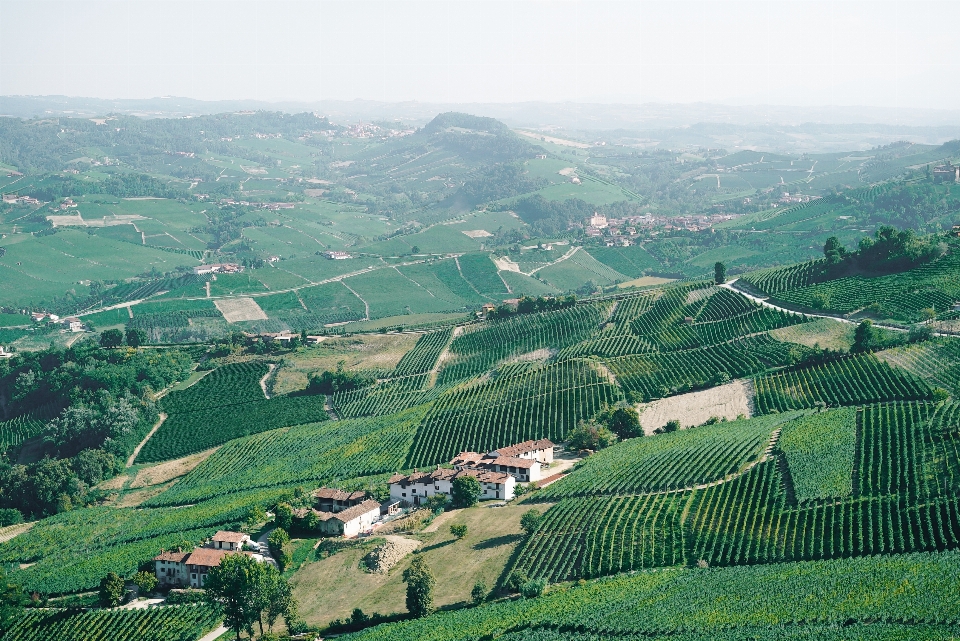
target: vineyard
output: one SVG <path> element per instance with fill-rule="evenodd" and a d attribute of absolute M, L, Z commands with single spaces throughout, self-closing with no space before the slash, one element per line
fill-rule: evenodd
<path fill-rule="evenodd" d="M 777 446 L 783 453 L 791 476 L 796 500 L 802 502 L 807 500 L 845 497 L 851 495 L 856 439 L 856 411 L 850 407 L 811 415 L 785 424 Z"/>
<path fill-rule="evenodd" d="M 44 520 L 27 532 L 0 545 L 0 563 L 31 564 L 10 573 L 11 578 L 29 590 L 47 594 L 60 594 L 95 588 L 109 570 L 128 577 L 162 549 L 169 549 L 183 544 L 194 545 L 221 529 L 236 528 L 245 519 L 251 507 L 258 505 L 263 508 L 273 505 L 282 493 L 280 488 L 250 491 L 241 491 L 181 508 L 140 509 L 134 510 L 105 507 L 95 507 L 72 510 Z"/>
<path fill-rule="evenodd" d="M 905 371 L 895 369 L 871 354 L 847 357 L 806 368 L 782 372 L 756 379 L 756 395 L 757 410 L 763 413 L 815 407 L 818 403 L 833 406 L 852 405 L 890 400 L 919 400 L 931 398 L 932 391 L 922 380 Z"/>
<path fill-rule="evenodd" d="M 641 528 L 651 520 L 660 520 L 661 556 L 641 557 L 643 563 L 723 566 L 952 549 L 960 547 L 960 448 L 960 405 L 907 402 L 894 402 L 815 413 L 776 414 L 654 437 L 631 439 L 587 458 L 574 472 L 537 493 L 535 501 L 559 500 L 518 554 L 520 568 L 551 581 L 592 576 L 637 567 L 637 548 L 645 549 L 651 535 Z M 624 523 L 606 517 L 606 504 L 590 496 L 619 500 L 620 512 L 646 505 L 651 509 Z M 764 458 L 759 454 L 775 441 L 772 451 Z M 676 540 L 682 540 L 683 559 L 677 551 Z M 683 502 L 680 513 L 669 497 Z M 682 536 L 671 534 L 675 527 L 682 529 Z"/>
<path fill-rule="evenodd" d="M 65 610 L 36 610 L 27 612 L 3 635 L 6 641 L 113 641 L 119 640 L 134 641 L 193 641 L 218 625 L 220 618 L 214 609 L 205 605 L 182 605 L 142 609 L 112 610 L 91 610 L 84 612 Z"/>
<path fill-rule="evenodd" d="M 546 578 L 550 583 L 600 576 L 645 568 L 682 565 L 685 560 L 680 515 L 688 496 L 683 493 L 619 497 L 598 497 L 565 499 L 549 510 L 545 517 L 524 547 L 515 569 L 532 576 Z"/>
<path fill-rule="evenodd" d="M 452 389 L 437 398 L 416 437 L 406 467 L 417 467 L 447 461 L 463 450 L 481 451 L 530 439 L 546 438 L 561 442 L 579 420 L 594 415 L 605 404 L 611 404 L 621 399 L 620 390 L 586 361 L 567 360 L 553 365 L 528 367 L 521 363 L 514 375 L 508 369 L 489 381 Z"/>
<path fill-rule="evenodd" d="M 482 374 L 491 369 L 501 360 L 543 349 L 559 350 L 587 339 L 599 332 L 600 325 L 607 316 L 611 303 L 590 303 L 556 311 L 520 315 L 498 321 L 465 327 L 463 333 L 452 341 L 450 348 L 451 358 L 445 362 L 439 374 L 438 382 L 442 384 L 464 380 Z"/>
<path fill-rule="evenodd" d="M 413 349 L 404 355 L 398 363 L 393 373 L 393 377 L 399 377 L 423 374 L 432 370 L 440 355 L 450 341 L 452 334 L 452 327 L 444 330 L 426 333 L 419 338 Z"/>
<path fill-rule="evenodd" d="M 825 263 L 821 261 L 775 270 L 768 270 L 744 276 L 743 280 L 757 289 L 773 296 L 777 301 L 790 305 L 848 313 L 867 308 L 879 317 L 914 322 L 922 319 L 922 310 L 933 309 L 935 313 L 949 310 L 960 297 L 960 285 L 954 277 L 960 265 L 960 254 L 954 246 L 953 251 L 940 259 L 900 273 L 872 277 L 856 275 L 829 280 L 824 270 Z"/>
<path fill-rule="evenodd" d="M 536 500 L 554 500 L 567 497 L 618 494 L 635 494 L 682 489 L 719 480 L 740 470 L 750 462 L 757 459 L 767 446 L 774 430 L 796 414 L 786 414 L 718 424 L 651 437 L 630 439 L 592 455 L 580 464 L 575 472 L 538 492 Z"/>
<path fill-rule="evenodd" d="M 270 370 L 266 363 L 254 361 L 221 366 L 205 376 L 197 382 L 184 390 L 171 392 L 160 401 L 160 408 L 169 414 L 189 412 L 220 407 L 264 399 L 264 394 L 259 384 L 260 379 Z"/>
<path fill-rule="evenodd" d="M 891 365 L 901 368 L 927 381 L 931 384 L 956 393 L 960 393 L 960 339 L 941 338 L 933 340 L 883 351 L 877 353 L 877 357 Z"/>
<path fill-rule="evenodd" d="M 322 483 L 402 470 L 414 434 L 424 415 L 425 408 L 415 408 L 405 412 L 389 416 L 305 425 L 235 440 L 222 447 L 167 491 L 148 501 L 146 505 L 156 506 L 189 504 L 210 496 L 228 496 L 241 488 L 287 486 L 297 484 Z"/>
<path fill-rule="evenodd" d="M 308 396 L 281 396 L 273 398 L 170 415 L 144 447 L 137 458 L 137 462 L 153 462 L 177 458 L 208 449 L 240 437 L 293 425 L 324 421 L 329 418 L 324 408 L 324 396 Z M 257 390 L 263 395 L 258 385 Z"/>
<path fill-rule="evenodd" d="M 592 581 L 534 599 L 520 599 L 442 613 L 414 621 L 383 625 L 344 637 L 350 641 L 464 641 L 481 638 L 496 638 L 509 631 L 524 631 L 520 638 L 540 628 L 576 631 L 602 638 L 627 638 L 632 634 L 650 637 L 700 633 L 706 638 L 743 639 L 732 628 L 761 629 L 760 639 L 821 638 L 852 639 L 845 632 L 841 637 L 777 636 L 781 632 L 800 627 L 864 623 L 895 624 L 944 626 L 941 631 L 953 631 L 960 622 L 960 606 L 955 597 L 955 583 L 942 578 L 960 575 L 960 554 L 945 552 L 722 568 L 696 569 L 662 569 Z M 862 638 L 899 638 L 866 636 Z"/>

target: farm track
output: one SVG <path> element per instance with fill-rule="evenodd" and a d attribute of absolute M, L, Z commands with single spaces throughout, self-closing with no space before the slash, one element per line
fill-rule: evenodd
<path fill-rule="evenodd" d="M 577 246 L 572 248 L 559 258 L 551 262 L 536 268 L 528 272 L 519 272 L 528 276 L 533 276 L 534 273 L 548 267 L 555 265 L 572 257 L 581 247 Z"/>
<path fill-rule="evenodd" d="M 737 287 L 735 284 L 739 279 L 735 279 L 719 286 L 721 287 L 730 290 L 750 300 L 770 309 L 778 311 L 796 314 L 811 318 L 817 318 L 832 319 L 844 323 L 856 325 L 863 319 L 851 319 L 838 314 L 821 314 L 797 311 L 775 305 L 769 302 L 769 298 L 761 298 L 748 293 Z M 883 324 L 874 323 L 874 327 L 886 330 L 904 333 L 910 331 L 901 327 Z M 933 336 L 946 337 L 956 336 L 955 334 L 940 332 L 933 332 Z"/>
<path fill-rule="evenodd" d="M 167 418 L 167 414 L 161 412 L 157 422 L 145 437 L 137 446 L 126 462 L 126 467 L 128 468 L 132 467 L 137 457 L 142 449 L 150 439 L 158 430 Z"/>
<path fill-rule="evenodd" d="M 259 384 L 263 392 L 265 399 L 269 400 L 271 397 L 267 389 L 267 382 L 269 378 L 274 372 L 277 366 L 272 363 L 268 363 L 268 372 L 260 379 Z"/>

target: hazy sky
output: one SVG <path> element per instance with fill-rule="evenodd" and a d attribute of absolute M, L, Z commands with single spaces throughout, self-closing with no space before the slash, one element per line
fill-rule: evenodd
<path fill-rule="evenodd" d="M 360 0 L 338 1 L 129 0 L 109 2 L 81 0 L 0 0 L 0 94 L 142 98 L 169 95 L 206 99 L 314 100 L 363 98 L 389 101 L 476 102 L 552 101 L 643 102 L 723 102 L 737 104 L 826 105 L 960 108 L 960 1 L 770 0 L 739 2 L 725 0 L 677 1 L 472 1 Z"/>

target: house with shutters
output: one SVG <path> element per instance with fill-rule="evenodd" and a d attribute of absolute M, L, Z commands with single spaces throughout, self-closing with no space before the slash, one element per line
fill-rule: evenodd
<path fill-rule="evenodd" d="M 461 452 L 450 463 L 456 470 L 476 469 L 509 474 L 518 482 L 525 483 L 537 482 L 543 478 L 542 470 L 544 466 L 552 462 L 554 444 L 546 439 L 526 441 L 518 444 L 489 451 L 483 454 L 469 451 Z"/>
<path fill-rule="evenodd" d="M 244 545 L 252 541 L 248 535 L 235 532 L 219 531 L 203 546 L 187 552 L 177 551 L 163 551 L 153 559 L 156 577 L 161 587 L 185 587 L 202 588 L 211 568 L 217 567 L 227 554 L 245 554 L 260 562 L 265 561 L 262 555 L 243 550 Z"/>
<path fill-rule="evenodd" d="M 399 501 L 404 504 L 417 506 L 425 502 L 428 498 L 437 494 L 452 496 L 452 486 L 455 479 L 461 476 L 474 476 L 481 485 L 481 500 L 511 500 L 515 495 L 516 478 L 508 474 L 474 468 L 448 469 L 439 467 L 431 472 L 415 472 L 409 475 L 395 475 L 389 479 L 390 497 L 392 501 Z"/>
<path fill-rule="evenodd" d="M 309 518 L 316 518 L 316 529 L 323 534 L 330 536 L 342 536 L 346 538 L 352 538 L 373 530 L 374 525 L 381 520 L 381 503 L 368 499 L 349 507 L 335 511 L 323 511 L 313 508 L 296 510 L 293 515 L 299 520 L 305 520 Z M 315 517 L 310 517 L 311 511 Z"/>

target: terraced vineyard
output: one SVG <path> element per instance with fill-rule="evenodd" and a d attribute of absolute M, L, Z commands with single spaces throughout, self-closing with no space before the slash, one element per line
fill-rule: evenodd
<path fill-rule="evenodd" d="M 211 607 L 204 605 L 183 605 L 157 608 L 126 610 L 91 610 L 83 612 L 64 610 L 33 610 L 22 616 L 3 637 L 11 641 L 112 641 L 120 639 L 135 641 L 167 641 L 195 639 L 217 626 L 220 620 L 218 613 Z"/>
<path fill-rule="evenodd" d="M 388 416 L 304 425 L 235 440 L 221 448 L 168 490 L 145 504 L 153 506 L 180 505 L 192 503 L 205 497 L 230 495 L 241 488 L 285 486 L 313 483 L 320 484 L 337 479 L 346 479 L 402 470 L 414 435 L 425 413 L 425 408 L 415 408 L 404 412 Z"/>
<path fill-rule="evenodd" d="M 670 493 L 639 496 L 574 498 L 565 499 L 549 510 L 523 549 L 523 554 L 512 569 L 553 582 L 595 577 L 645 568 L 681 565 L 685 562 L 680 514 L 689 497 L 684 493 Z"/>
<path fill-rule="evenodd" d="M 537 500 L 553 500 L 575 496 L 636 494 L 665 491 L 674 491 L 716 481 L 736 472 L 761 456 L 778 426 L 797 414 L 786 414 L 700 427 L 654 437 L 630 439 L 592 455 L 579 465 L 578 470 L 537 493 Z"/>
<path fill-rule="evenodd" d="M 579 420 L 591 416 L 607 404 L 613 404 L 622 398 L 619 389 L 588 362 L 569 360 L 552 365 L 533 367 L 520 366 L 517 374 L 503 372 L 490 381 L 452 389 L 437 398 L 416 437 L 406 467 L 416 467 L 448 461 L 459 452 L 465 450 L 482 451 L 530 439 L 546 438 L 561 441 Z"/>
<path fill-rule="evenodd" d="M 185 390 L 171 392 L 160 401 L 161 409 L 170 414 L 191 412 L 265 399 L 264 394 L 259 382 L 269 369 L 268 364 L 258 361 L 252 361 L 221 366 L 208 374 Z"/>
<path fill-rule="evenodd" d="M 820 365 L 770 375 L 757 380 L 757 407 L 760 412 L 780 411 L 813 407 L 820 403 L 832 406 L 852 405 L 889 400 L 919 400 L 931 398 L 932 391 L 922 380 L 903 370 L 895 370 L 871 354 L 843 358 Z"/>
<path fill-rule="evenodd" d="M 606 302 L 580 305 L 557 311 L 520 315 L 486 324 L 465 327 L 463 333 L 454 339 L 450 347 L 451 357 L 441 369 L 438 380 L 440 384 L 464 380 L 483 373 L 491 369 L 501 360 L 526 354 L 540 350 L 558 350 L 586 339 L 599 332 L 600 325 L 605 319 L 612 303 Z"/>
<path fill-rule="evenodd" d="M 600 638 L 663 637 L 687 639 L 686 635 L 709 635 L 701 638 L 742 639 L 742 631 L 759 630 L 759 639 L 804 639 L 899 638 L 884 633 L 901 631 L 911 639 L 916 625 L 927 638 L 945 639 L 960 623 L 960 607 L 956 602 L 953 582 L 941 579 L 960 574 L 960 554 L 946 553 L 895 555 L 800 563 L 702 569 L 664 569 L 604 579 L 552 592 L 540 598 L 502 601 L 480 607 L 450 611 L 414 621 L 383 625 L 345 637 L 351 641 L 465 641 L 520 630 L 523 634 L 514 638 L 531 638 L 539 630 L 575 630 Z M 892 626 L 878 636 L 851 637 L 847 626 L 839 636 L 816 636 L 823 626 L 838 626 L 860 621 Z M 898 624 L 908 624 L 908 631 L 898 630 Z M 903 589 L 908 575 L 910 589 Z"/>
<path fill-rule="evenodd" d="M 327 420 L 328 415 L 324 409 L 324 396 L 282 396 L 274 398 L 178 413 L 170 415 L 144 447 L 137 458 L 137 462 L 153 462 L 171 459 L 202 451 L 239 437 L 289 426 Z"/>
<path fill-rule="evenodd" d="M 941 338 L 925 342 L 877 352 L 877 357 L 893 366 L 901 368 L 927 381 L 932 385 L 940 387 L 956 394 L 960 391 L 960 340 L 949 338 Z"/>
<path fill-rule="evenodd" d="M 432 370 L 442 352 L 449 342 L 453 331 L 452 328 L 426 333 L 419 338 L 413 349 L 405 354 L 394 369 L 393 376 L 398 377 L 423 374 Z"/>

